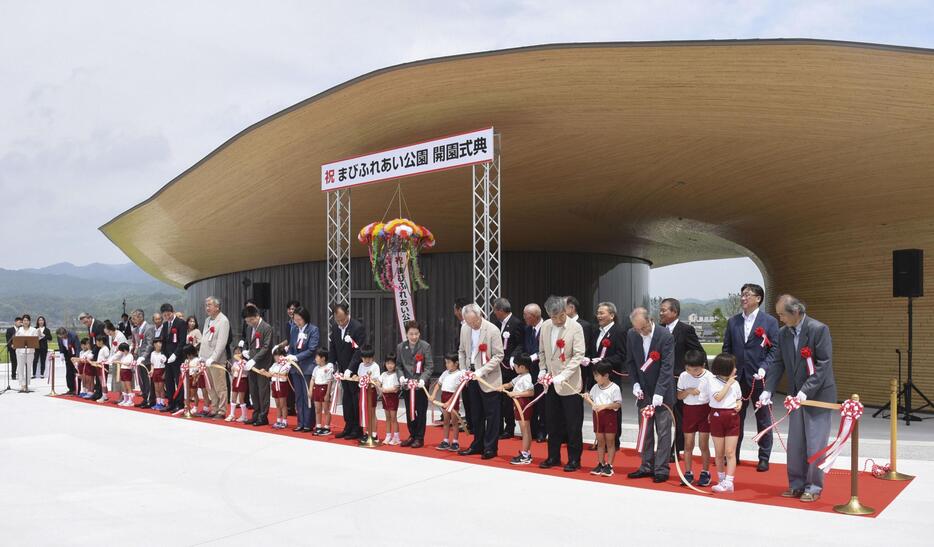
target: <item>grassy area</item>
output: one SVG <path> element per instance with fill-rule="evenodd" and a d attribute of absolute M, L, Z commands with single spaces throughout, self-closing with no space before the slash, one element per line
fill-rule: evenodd
<path fill-rule="evenodd" d="M 722 343 L 705 343 L 701 343 L 708 356 L 712 357 L 717 355 L 721 352 L 723 347 Z"/>

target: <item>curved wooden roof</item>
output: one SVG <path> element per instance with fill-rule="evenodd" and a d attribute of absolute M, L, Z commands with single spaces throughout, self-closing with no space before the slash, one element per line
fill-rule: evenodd
<path fill-rule="evenodd" d="M 379 70 L 328 90 L 244 130 L 140 204 L 103 225 L 100 229 L 137 264 L 158 278 L 182 286 L 217 274 L 325 258 L 325 198 L 318 188 L 321 163 L 489 125 L 502 135 L 502 241 L 506 250 L 573 250 L 637 256 L 659 265 L 750 254 L 766 269 L 779 255 L 772 256 L 770 243 L 780 236 L 785 243 L 892 222 L 926 220 L 934 194 L 934 57 L 931 50 L 808 40 L 743 41 L 571 44 L 539 46 L 434 59 Z M 404 179 L 403 190 L 414 220 L 431 228 L 439 240 L 437 251 L 468 251 L 471 245 L 469 168 Z M 395 187 L 394 181 L 353 189 L 353 230 L 381 217 Z M 180 228 L 170 235 L 160 229 L 169 221 Z M 365 255 L 364 247 L 353 244 L 354 254 Z M 856 241 L 826 241 L 828 245 L 860 243 Z"/>

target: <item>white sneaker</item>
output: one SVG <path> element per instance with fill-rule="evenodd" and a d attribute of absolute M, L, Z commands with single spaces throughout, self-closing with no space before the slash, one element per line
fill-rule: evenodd
<path fill-rule="evenodd" d="M 225 422 L 232 422 L 234 419 L 234 414 L 230 413 L 225 419 Z"/>
<path fill-rule="evenodd" d="M 237 421 L 241 423 L 246 423 L 247 421 L 246 415 L 245 414 L 236 420 Z"/>
<path fill-rule="evenodd" d="M 734 484 L 730 481 L 723 481 L 712 487 L 711 491 L 718 493 L 730 493 L 734 492 Z"/>

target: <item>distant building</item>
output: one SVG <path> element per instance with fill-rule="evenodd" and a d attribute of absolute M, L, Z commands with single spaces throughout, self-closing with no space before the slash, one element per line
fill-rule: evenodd
<path fill-rule="evenodd" d="M 715 320 L 713 316 L 701 316 L 695 313 L 687 315 L 687 323 L 695 329 L 697 335 L 701 342 L 719 342 L 720 340 L 713 326 L 714 320 Z"/>

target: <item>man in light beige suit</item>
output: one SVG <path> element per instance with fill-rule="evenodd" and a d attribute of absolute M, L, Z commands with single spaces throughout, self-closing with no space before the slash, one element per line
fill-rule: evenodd
<path fill-rule="evenodd" d="M 499 389 L 502 384 L 501 365 L 504 353 L 500 330 L 490 322 L 484 319 L 482 311 L 477 304 L 472 303 L 463 307 L 461 311 L 464 319 L 460 334 L 459 361 L 461 367 L 474 372 L 475 377 L 484 381 L 470 381 L 464 390 L 470 402 L 468 418 L 474 438 L 469 448 L 459 451 L 460 455 L 482 454 L 482 459 L 491 459 L 497 455 L 501 415 L 501 395 Z M 485 345 L 485 352 L 479 349 Z"/>
<path fill-rule="evenodd" d="M 542 325 L 539 340 L 539 357 L 542 370 L 540 374 L 546 373 L 551 375 L 553 380 L 544 399 L 548 432 L 548 457 L 539 466 L 545 469 L 561 464 L 561 444 L 567 443 L 568 462 L 564 469 L 565 473 L 579 470 L 582 451 L 583 400 L 579 395 L 582 387 L 582 378 L 580 364 L 586 349 L 583 329 L 578 322 L 568 320 L 565 310 L 565 297 L 550 296 L 545 303 L 545 310 L 551 318 Z"/>
<path fill-rule="evenodd" d="M 228 318 L 220 311 L 220 300 L 212 296 L 205 299 L 205 307 L 206 317 L 201 345 L 199 349 L 199 359 L 209 366 L 208 371 L 211 381 L 210 394 L 210 407 L 215 410 L 214 418 L 222 418 L 226 416 L 228 401 L 226 371 L 209 365 L 219 365 L 226 368 L 228 361 L 227 353 L 230 336 L 230 326 Z"/>

